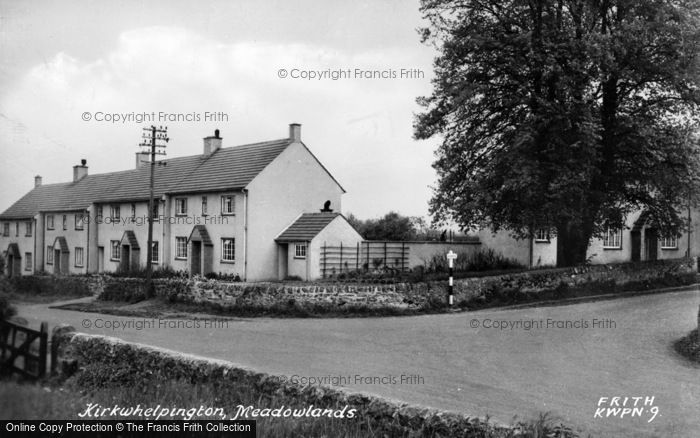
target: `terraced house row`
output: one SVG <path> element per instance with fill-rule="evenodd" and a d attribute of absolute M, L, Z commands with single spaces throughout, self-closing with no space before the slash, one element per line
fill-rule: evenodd
<path fill-rule="evenodd" d="M 35 187 L 0 215 L 0 248 L 3 252 L 7 275 L 12 276 L 45 272 L 57 274 L 80 274 L 141 268 L 146 266 L 150 167 L 155 169 L 152 261 L 155 268 L 166 266 L 202 275 L 212 272 L 239 276 L 248 281 L 282 279 L 291 274 L 308 280 L 318 275 L 313 259 L 319 237 L 329 244 L 337 242 L 360 242 L 361 238 L 340 213 L 343 188 L 301 141 L 301 124 L 290 124 L 288 138 L 223 148 L 219 131 L 204 139 L 202 154 L 162 160 L 152 167 L 147 153 L 136 153 L 135 168 L 118 172 L 89 175 L 86 160 L 73 167 L 73 181 L 56 184 L 43 184 L 40 176 L 35 176 Z"/>

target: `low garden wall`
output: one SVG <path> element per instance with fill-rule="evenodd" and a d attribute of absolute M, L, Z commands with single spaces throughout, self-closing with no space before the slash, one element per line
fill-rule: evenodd
<path fill-rule="evenodd" d="M 62 380 L 80 372 L 86 374 L 81 380 L 87 390 L 103 387 L 132 385 L 141 387 L 151 381 L 183 380 L 193 384 L 220 386 L 230 385 L 233 392 L 252 391 L 259 396 L 260 402 L 270 400 L 291 409 L 311 406 L 322 409 L 355 409 L 354 416 L 373 430 L 391 436 L 417 436 L 416 431 L 422 436 L 489 436 L 486 432 L 507 431 L 507 427 L 488 424 L 476 419 L 405 404 L 369 395 L 348 392 L 342 389 L 320 386 L 303 386 L 278 377 L 244 368 L 229 362 L 184 354 L 168 350 L 122 341 L 115 338 L 77 333 L 70 327 L 62 327 L 54 331 L 52 339 L 54 358 L 52 368 Z"/>
<path fill-rule="evenodd" d="M 343 311 L 347 309 L 382 309 L 427 310 L 444 308 L 447 281 L 390 284 L 274 282 L 262 283 L 227 282 L 217 280 L 198 280 L 179 278 L 154 279 L 155 295 L 171 302 L 195 303 L 226 310 L 285 308 L 293 307 L 312 308 L 316 311 Z M 687 285 L 696 282 L 696 268 L 686 259 L 607 265 L 594 265 L 561 269 L 535 270 L 510 274 L 459 279 L 454 281 L 455 305 L 464 308 L 476 308 L 533 301 Z M 134 302 L 146 298 L 146 288 L 144 279 L 101 276 L 71 277 L 45 277 L 40 280 L 24 280 L 32 284 L 45 284 L 54 289 L 65 287 L 77 289 L 86 295 L 92 294 L 103 300 Z"/>

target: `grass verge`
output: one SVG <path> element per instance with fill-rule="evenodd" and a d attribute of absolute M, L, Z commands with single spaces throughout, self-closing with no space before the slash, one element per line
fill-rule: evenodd
<path fill-rule="evenodd" d="M 226 382 L 216 385 L 193 384 L 185 381 L 158 381 L 152 380 L 140 385 L 127 385 L 104 382 L 98 384 L 94 379 L 96 371 L 88 366 L 85 371 L 63 382 L 45 381 L 38 384 L 20 383 L 13 381 L 0 381 L 0 419 L 48 420 L 53 419 L 79 419 L 78 414 L 85 411 L 89 402 L 110 408 L 115 405 L 122 407 L 153 407 L 157 405 L 187 409 L 201 406 L 219 408 L 229 415 L 235 413 L 239 405 L 273 409 L 282 406 L 294 408 L 303 408 L 285 396 L 263 397 L 255 390 Z M 258 437 L 345 437 L 349 438 L 372 437 L 448 437 L 443 431 L 428 428 L 400 433 L 389 424 L 379 424 L 371 418 L 336 419 L 323 417 L 319 418 L 268 418 L 257 418 Z M 549 437 L 572 438 L 580 436 L 548 414 L 541 414 L 538 419 L 514 424 L 512 430 L 498 430 L 486 422 L 475 422 L 474 430 L 464 431 L 464 438 L 476 437 L 485 438 L 542 438 Z M 141 417 L 126 416 L 103 418 L 124 420 L 131 419 L 145 419 Z M 161 419 L 167 420 L 184 418 L 168 416 Z M 195 419 L 221 419 L 218 417 L 199 417 Z"/>
<path fill-rule="evenodd" d="M 700 335 L 698 330 L 693 330 L 687 335 L 674 343 L 674 347 L 677 352 L 684 357 L 696 363 L 700 363 Z"/>

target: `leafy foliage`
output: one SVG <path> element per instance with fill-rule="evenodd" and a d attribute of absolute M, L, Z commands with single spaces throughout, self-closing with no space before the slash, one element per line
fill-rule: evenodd
<path fill-rule="evenodd" d="M 662 0 L 528 0 L 423 0 L 421 10 L 430 25 L 421 31 L 423 40 L 437 47 L 433 95 L 417 99 L 425 109 L 416 119 L 415 136 L 424 139 L 439 135 L 442 139 L 434 165 L 439 179 L 431 203 L 431 212 L 438 222 L 450 219 L 467 228 L 474 226 L 509 229 L 520 237 L 530 236 L 534 227 L 547 226 L 558 236 L 558 261 L 565 266 L 583 262 L 590 237 L 600 234 L 608 225 L 619 226 L 630 212 L 645 208 L 654 224 L 670 235 L 685 226 L 680 207 L 698 200 L 700 183 L 697 128 L 700 102 L 699 67 L 700 27 L 698 2 Z"/>

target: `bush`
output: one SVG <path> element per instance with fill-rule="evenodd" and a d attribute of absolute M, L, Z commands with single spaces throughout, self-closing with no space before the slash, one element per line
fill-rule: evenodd
<path fill-rule="evenodd" d="M 72 296 L 80 297 L 93 295 L 85 276 L 65 276 L 57 277 L 45 275 L 29 275 L 27 276 L 20 276 L 14 277 L 10 280 L 15 290 L 19 293 L 34 295 L 49 295 Z"/>
<path fill-rule="evenodd" d="M 14 293 L 14 289 L 12 285 L 5 276 L 0 275 L 0 320 L 6 320 L 10 318 L 16 314 L 16 308 L 10 304 L 10 296 Z"/>

